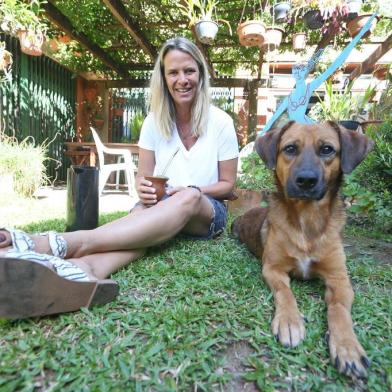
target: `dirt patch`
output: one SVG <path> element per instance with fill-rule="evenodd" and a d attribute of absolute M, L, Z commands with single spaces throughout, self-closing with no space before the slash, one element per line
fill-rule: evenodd
<path fill-rule="evenodd" d="M 225 362 L 224 369 L 229 372 L 233 376 L 232 380 L 225 385 L 224 390 L 228 392 L 257 392 L 261 391 L 257 388 L 256 383 L 247 381 L 242 377 L 246 371 L 247 368 L 244 362 L 245 358 L 254 352 L 250 345 L 246 342 L 236 342 L 228 346 L 227 351 L 223 355 Z"/>
<path fill-rule="evenodd" d="M 367 238 L 369 237 L 354 235 L 356 236 L 345 235 L 343 241 L 345 245 L 345 250 L 347 255 L 353 258 L 358 258 L 367 256 L 382 264 L 392 264 L 392 242 L 379 239 Z"/>

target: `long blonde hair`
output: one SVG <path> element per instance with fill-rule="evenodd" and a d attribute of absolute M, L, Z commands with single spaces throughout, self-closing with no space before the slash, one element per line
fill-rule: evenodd
<path fill-rule="evenodd" d="M 193 135 L 200 136 L 203 134 L 207 121 L 210 102 L 209 84 L 208 71 L 207 66 L 202 54 L 195 44 L 183 37 L 177 37 L 166 41 L 159 52 L 154 68 L 150 84 L 150 95 L 149 106 L 150 110 L 153 114 L 155 121 L 159 130 L 165 138 L 170 139 L 176 120 L 176 114 L 174 102 L 171 96 L 166 83 L 164 73 L 164 66 L 163 62 L 167 53 L 172 50 L 178 50 L 188 54 L 195 60 L 198 66 L 200 77 L 191 112 L 191 127 Z"/>

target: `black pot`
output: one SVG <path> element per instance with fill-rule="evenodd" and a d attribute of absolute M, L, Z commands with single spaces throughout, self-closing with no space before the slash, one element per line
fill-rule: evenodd
<path fill-rule="evenodd" d="M 338 123 L 344 127 L 349 130 L 356 131 L 360 124 L 358 121 L 350 120 L 343 120 Z"/>
<path fill-rule="evenodd" d="M 305 13 L 303 19 L 305 26 L 312 30 L 316 30 L 321 28 L 324 24 L 324 20 L 319 10 L 310 10 Z"/>

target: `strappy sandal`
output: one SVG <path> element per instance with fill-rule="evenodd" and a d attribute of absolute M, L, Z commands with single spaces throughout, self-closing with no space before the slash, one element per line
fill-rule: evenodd
<path fill-rule="evenodd" d="M 34 243 L 31 239 L 29 235 L 23 231 L 18 229 L 8 228 L 0 228 L 0 232 L 2 230 L 9 232 L 11 239 L 12 246 L 14 250 L 22 252 L 27 251 L 34 251 L 35 247 Z M 38 233 L 38 235 L 44 236 L 48 236 L 49 245 L 53 255 L 57 257 L 64 258 L 67 252 L 67 244 L 64 238 L 59 233 L 52 231 L 48 231 L 50 232 Z"/>
<path fill-rule="evenodd" d="M 11 250 L 5 256 L 0 258 L 0 318 L 19 319 L 76 311 L 83 307 L 89 307 L 105 304 L 115 299 L 119 291 L 118 284 L 112 280 L 103 280 L 91 281 L 80 268 L 65 260 L 52 256 L 39 254 L 31 251 L 22 252 Z"/>

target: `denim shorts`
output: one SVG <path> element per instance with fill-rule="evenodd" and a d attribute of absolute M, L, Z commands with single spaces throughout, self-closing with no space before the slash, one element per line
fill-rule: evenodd
<path fill-rule="evenodd" d="M 227 222 L 227 209 L 225 205 L 222 201 L 215 199 L 208 195 L 203 195 L 206 196 L 212 205 L 213 209 L 213 215 L 208 233 L 205 235 L 193 235 L 182 233 L 178 235 L 184 238 L 199 240 L 206 240 L 214 238 L 221 234 L 223 232 Z M 135 204 L 133 208 L 138 205 L 142 205 L 140 201 Z M 163 200 L 171 196 L 164 195 L 162 199 Z"/>
<path fill-rule="evenodd" d="M 227 209 L 225 205 L 222 201 L 215 199 L 208 195 L 203 195 L 208 198 L 212 205 L 213 209 L 213 217 L 210 225 L 209 232 L 205 235 L 199 235 L 201 236 L 185 234 L 180 233 L 181 237 L 198 240 L 206 240 L 214 238 L 218 236 L 223 232 L 227 222 Z"/>

